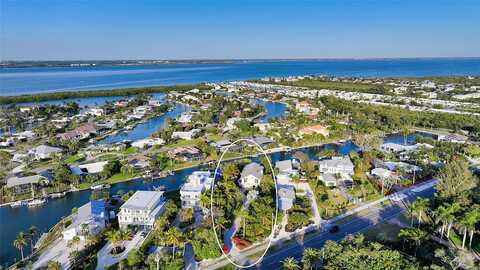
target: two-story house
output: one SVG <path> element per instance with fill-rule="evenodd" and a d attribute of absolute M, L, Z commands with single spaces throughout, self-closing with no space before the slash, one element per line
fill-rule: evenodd
<path fill-rule="evenodd" d="M 125 228 L 129 226 L 137 226 L 144 229 L 149 229 L 153 228 L 155 220 L 163 213 L 164 209 L 165 200 L 163 196 L 163 192 L 157 191 L 137 191 L 120 207 L 120 211 L 118 215 L 118 220 L 120 228 Z"/>

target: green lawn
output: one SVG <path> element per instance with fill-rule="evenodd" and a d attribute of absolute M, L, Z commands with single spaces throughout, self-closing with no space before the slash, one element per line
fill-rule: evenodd
<path fill-rule="evenodd" d="M 65 161 L 67 164 L 71 164 L 82 161 L 86 158 L 85 157 L 83 154 L 77 154 L 73 155 L 66 159 Z"/>
<path fill-rule="evenodd" d="M 126 155 L 130 155 L 134 154 L 138 152 L 138 149 L 135 147 L 130 147 L 126 149 L 121 152 L 122 154 Z"/>

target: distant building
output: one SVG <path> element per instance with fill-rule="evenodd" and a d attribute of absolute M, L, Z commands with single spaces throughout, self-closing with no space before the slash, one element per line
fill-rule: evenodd
<path fill-rule="evenodd" d="M 244 167 L 241 173 L 239 183 L 242 188 L 246 189 L 255 187 L 259 185 L 263 176 L 263 166 L 257 163 L 253 162 Z"/>
<path fill-rule="evenodd" d="M 189 131 L 176 131 L 172 133 L 172 139 L 176 139 L 191 140 L 195 137 L 194 136 L 200 132 L 200 129 L 193 129 Z"/>
<path fill-rule="evenodd" d="M 192 115 L 189 113 L 184 112 L 184 114 L 183 112 L 179 118 L 178 118 L 177 122 L 184 124 L 186 124 L 190 123 L 192 119 Z"/>
<path fill-rule="evenodd" d="M 320 134 L 324 136 L 324 137 L 328 137 L 329 135 L 329 133 L 328 128 L 321 125 L 312 125 L 310 126 L 306 126 L 302 128 L 299 130 L 299 134 L 303 136 L 303 135 Z"/>
<path fill-rule="evenodd" d="M 184 146 L 182 147 L 178 147 L 174 149 L 169 151 L 168 154 L 170 157 L 178 160 L 188 162 L 202 159 L 203 155 L 201 151 L 195 147 L 189 146 Z"/>
<path fill-rule="evenodd" d="M 108 163 L 108 161 L 103 161 L 101 162 L 91 163 L 79 165 L 71 165 L 70 168 L 72 174 L 77 175 L 83 175 L 96 174 L 102 172 L 104 168 Z"/>
<path fill-rule="evenodd" d="M 55 155 L 61 153 L 63 150 L 61 148 L 48 146 L 49 145 L 41 145 L 29 150 L 28 154 L 34 158 L 36 160 L 43 160 L 51 158 Z"/>
<path fill-rule="evenodd" d="M 48 184 L 49 182 L 48 178 L 42 175 L 36 174 L 37 175 L 25 176 L 14 176 L 6 179 L 6 187 L 11 189 L 17 194 L 27 193 L 33 191 L 31 190 L 36 189 L 41 186 L 44 185 Z"/>
<path fill-rule="evenodd" d="M 163 192 L 155 191 L 138 191 L 133 194 L 133 196 L 126 201 L 120 208 L 120 211 L 118 215 L 118 220 L 120 228 L 125 228 L 129 226 L 136 226 L 140 227 L 144 229 L 152 229 L 154 225 L 155 219 L 163 213 L 164 209 L 165 200 L 163 196 Z"/>

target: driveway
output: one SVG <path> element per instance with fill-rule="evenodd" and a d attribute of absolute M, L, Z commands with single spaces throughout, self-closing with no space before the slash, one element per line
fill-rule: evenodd
<path fill-rule="evenodd" d="M 84 247 L 82 241 L 77 247 L 73 248 L 69 248 L 66 240 L 59 238 L 52 244 L 50 248 L 46 249 L 47 250 L 40 255 L 37 260 L 33 265 L 33 269 L 38 269 L 47 265 L 49 261 L 57 261 L 62 265 L 62 269 L 68 269 L 70 265 L 69 254 L 76 249 L 80 250 Z"/>
<path fill-rule="evenodd" d="M 184 262 L 185 270 L 197 270 L 198 268 L 197 263 L 195 260 L 195 256 L 192 245 L 191 244 L 187 244 L 185 245 L 184 256 Z"/>
<path fill-rule="evenodd" d="M 113 246 L 110 240 L 97 254 L 97 261 L 98 259 L 96 270 L 103 270 L 108 267 L 126 258 L 127 258 L 128 254 L 131 250 L 135 248 L 139 248 L 143 242 L 145 238 L 142 236 L 142 232 L 137 232 L 130 241 L 124 241 L 125 250 L 120 254 L 113 256 L 110 253 Z"/>

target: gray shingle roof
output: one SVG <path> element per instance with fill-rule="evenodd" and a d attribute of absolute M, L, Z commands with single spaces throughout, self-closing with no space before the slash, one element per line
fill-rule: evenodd
<path fill-rule="evenodd" d="M 241 174 L 241 178 L 243 178 L 249 175 L 252 175 L 259 179 L 263 176 L 263 166 L 260 165 L 260 164 L 253 162 L 244 167 Z"/>

